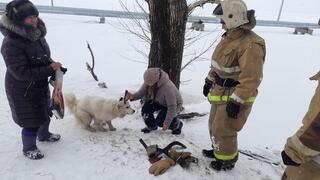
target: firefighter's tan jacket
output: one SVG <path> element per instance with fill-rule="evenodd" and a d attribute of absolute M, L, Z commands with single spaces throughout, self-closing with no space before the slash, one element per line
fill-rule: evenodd
<path fill-rule="evenodd" d="M 213 82 L 213 87 L 211 91 L 208 95 L 208 98 L 211 103 L 224 103 L 231 98 L 236 101 L 243 104 L 252 103 L 257 95 L 257 89 L 263 77 L 263 66 L 266 52 L 265 43 L 263 39 L 252 31 L 251 30 L 255 25 L 255 20 L 253 24 L 246 24 L 235 29 L 229 30 L 223 35 L 222 39 L 215 49 L 215 50 L 212 56 L 211 65 L 211 69 L 206 78 Z M 236 87 L 226 90 L 227 89 L 214 83 L 216 75 L 224 79 L 230 78 L 241 82 Z"/>
<path fill-rule="evenodd" d="M 301 164 L 306 163 L 312 161 L 316 162 L 319 166 L 320 169 L 320 71 L 319 73 L 311 78 L 311 80 L 318 80 L 318 86 L 309 106 L 309 108 L 302 122 L 303 125 L 292 137 L 288 138 L 287 142 L 285 146 L 285 151 L 293 161 Z"/>

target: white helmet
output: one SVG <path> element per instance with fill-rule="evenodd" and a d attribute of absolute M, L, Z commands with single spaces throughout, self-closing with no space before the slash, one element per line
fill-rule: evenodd
<path fill-rule="evenodd" d="M 245 3 L 241 0 L 220 0 L 220 2 L 214 10 L 213 13 L 218 18 L 222 19 L 226 25 L 227 29 L 232 29 L 249 22 L 247 16 L 247 7 Z"/>

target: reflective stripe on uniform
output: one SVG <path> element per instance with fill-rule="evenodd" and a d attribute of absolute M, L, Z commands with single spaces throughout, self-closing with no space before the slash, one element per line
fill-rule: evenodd
<path fill-rule="evenodd" d="M 214 151 L 214 155 L 217 159 L 226 161 L 227 160 L 232 160 L 237 156 L 238 152 L 238 150 L 236 153 L 229 155 L 224 155 L 218 154 L 215 152 Z"/>
<path fill-rule="evenodd" d="M 223 71 L 227 73 L 231 73 L 240 72 L 240 67 L 238 66 L 229 67 L 225 67 L 219 64 L 214 60 L 211 60 L 211 63 L 212 67 L 213 67 L 221 71 Z"/>
<path fill-rule="evenodd" d="M 208 96 L 207 96 L 209 101 L 212 102 L 219 102 L 223 101 L 221 102 L 226 102 L 230 100 L 230 96 L 225 95 L 223 96 L 210 95 L 212 94 L 210 93 L 209 92 Z M 245 102 L 252 103 L 254 102 L 256 97 L 250 97 L 250 98 L 245 101 Z"/>

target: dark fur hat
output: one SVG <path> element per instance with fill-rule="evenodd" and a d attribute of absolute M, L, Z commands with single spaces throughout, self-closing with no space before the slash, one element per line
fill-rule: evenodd
<path fill-rule="evenodd" d="M 14 0 L 7 4 L 6 9 L 6 15 L 10 20 L 15 21 L 22 21 L 26 18 L 30 16 L 38 16 L 39 14 L 38 10 L 37 9 L 30 1 L 26 0 Z"/>

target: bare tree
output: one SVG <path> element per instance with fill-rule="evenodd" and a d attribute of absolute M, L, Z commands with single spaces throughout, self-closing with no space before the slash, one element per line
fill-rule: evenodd
<path fill-rule="evenodd" d="M 196 7 L 200 7 L 207 3 L 214 3 L 214 0 L 201 0 L 194 2 L 189 5 L 187 4 L 186 0 L 144 0 L 148 3 L 149 9 L 149 19 L 151 31 L 151 45 L 149 55 L 149 67 L 159 67 L 168 73 L 170 78 L 179 89 L 180 83 L 180 77 L 183 54 L 187 19 L 190 14 Z"/>
<path fill-rule="evenodd" d="M 134 17 L 134 13 L 132 13 L 132 24 L 130 24 L 126 21 L 120 21 L 120 23 L 124 29 L 134 35 L 139 39 L 150 45 L 150 50 L 148 55 L 140 49 L 134 47 L 138 53 L 144 57 L 148 56 L 148 67 L 159 67 L 168 73 L 170 78 L 179 89 L 180 81 L 180 72 L 192 63 L 200 59 L 201 56 L 209 50 L 215 43 L 215 41 L 211 43 L 208 47 L 202 48 L 201 52 L 192 54 L 194 56 L 183 65 L 182 62 L 184 49 L 189 47 L 202 38 L 211 34 L 213 32 L 198 34 L 187 38 L 186 29 L 187 18 L 195 8 L 200 7 L 207 3 L 214 3 L 214 0 L 202 0 L 196 1 L 188 5 L 186 0 L 163 0 L 159 1 L 153 0 L 144 0 L 148 3 L 149 13 L 149 18 L 146 20 L 141 20 Z M 135 0 L 136 3 L 140 11 L 148 14 L 139 0 Z M 119 1 L 123 9 L 130 14 L 131 10 L 120 0 Z"/>

